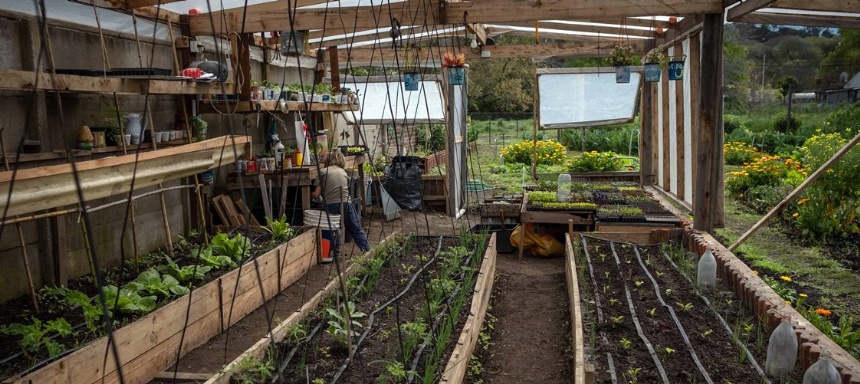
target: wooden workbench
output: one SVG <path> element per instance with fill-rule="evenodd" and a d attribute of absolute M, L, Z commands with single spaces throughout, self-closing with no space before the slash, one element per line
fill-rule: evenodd
<path fill-rule="evenodd" d="M 525 234 L 528 224 L 554 224 L 567 225 L 572 222 L 575 225 L 584 225 L 588 227 L 587 230 L 593 230 L 595 218 L 595 210 L 554 211 L 530 211 L 527 209 L 528 203 L 528 194 L 524 193 L 520 213 L 520 221 L 523 229 L 520 233 L 520 244 L 518 253 L 518 257 L 522 258 L 524 246 L 523 245 Z"/>

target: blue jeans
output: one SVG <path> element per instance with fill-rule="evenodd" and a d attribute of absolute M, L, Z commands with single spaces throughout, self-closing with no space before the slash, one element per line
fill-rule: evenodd
<path fill-rule="evenodd" d="M 356 244 L 363 253 L 371 249 L 368 243 L 366 234 L 362 228 L 360 219 L 352 203 L 333 203 L 326 205 L 326 211 L 330 214 L 341 214 L 341 205 L 343 208 L 343 219 L 345 228 L 353 238 Z M 339 241 L 337 241 L 335 247 L 339 246 Z"/>

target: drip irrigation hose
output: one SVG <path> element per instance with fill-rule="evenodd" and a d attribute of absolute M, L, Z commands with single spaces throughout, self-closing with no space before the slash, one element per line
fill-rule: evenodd
<path fill-rule="evenodd" d="M 652 283 L 657 299 L 663 307 L 667 309 L 673 320 L 691 357 L 707 383 L 713 384 L 712 380 L 696 354 L 694 349 L 683 326 L 677 316 L 673 308 L 664 301 L 660 292 L 660 286 L 653 277 L 644 263 L 639 253 L 638 249 L 634 244 L 633 249 L 635 253 L 640 267 Z"/>
<path fill-rule="evenodd" d="M 644 343 L 649 352 L 661 378 L 665 384 L 671 384 L 657 354 L 647 337 L 644 333 L 636 314 L 635 308 L 629 289 L 626 284 L 623 284 L 630 314 L 635 327 L 640 338 Z M 620 261 L 615 250 L 612 242 L 610 242 L 610 247 L 620 272 Z"/>
<path fill-rule="evenodd" d="M 389 300 L 372 311 L 368 317 L 368 322 L 363 333 L 360 336 L 353 347 L 354 351 L 358 351 L 359 347 L 369 333 L 375 320 L 375 315 L 382 310 L 401 298 L 403 296 L 410 290 L 413 284 L 424 271 L 424 270 L 437 261 L 441 247 L 443 237 L 439 236 L 437 248 L 432 258 L 417 271 L 413 275 L 401 291 Z M 350 363 L 350 358 L 347 358 L 344 363 L 335 374 L 330 384 L 335 384 L 339 378 L 345 371 L 348 367 Z"/>
<path fill-rule="evenodd" d="M 740 339 L 735 337 L 734 333 L 731 328 L 722 316 L 718 312 L 707 298 L 699 293 L 697 289 L 693 291 L 708 307 L 716 316 L 723 327 L 732 338 L 736 344 L 745 354 L 749 359 L 750 364 L 759 374 L 761 378 L 765 383 L 770 384 L 771 382 L 767 377 L 767 376 L 744 343 Z M 664 250 L 661 251 L 664 257 L 675 269 L 682 276 L 692 285 L 692 281 L 688 276 L 681 272 L 681 269 L 675 264 Z"/>
<path fill-rule="evenodd" d="M 606 353 L 607 357 L 607 363 L 609 370 L 611 381 L 613 384 L 617 384 L 617 376 L 615 371 L 614 362 L 612 356 L 613 355 L 609 352 Z"/>

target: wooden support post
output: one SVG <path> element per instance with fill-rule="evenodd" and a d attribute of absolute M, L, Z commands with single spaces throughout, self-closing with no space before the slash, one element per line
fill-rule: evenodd
<path fill-rule="evenodd" d="M 656 150 L 652 127 L 653 127 L 655 116 L 652 100 L 652 89 L 656 86 L 652 83 L 645 82 L 641 92 L 640 113 L 640 134 L 639 147 L 640 169 L 640 185 L 652 185 L 655 180 L 655 171 L 653 157 Z M 649 50 L 654 48 L 655 44 L 651 39 L 645 49 Z"/>
<path fill-rule="evenodd" d="M 694 218 L 694 228 L 706 232 L 712 232 L 714 227 L 718 193 L 720 179 L 717 174 L 722 167 L 715 162 L 720 158 L 716 153 L 722 151 L 722 143 L 718 141 L 720 135 L 716 132 L 722 130 L 719 118 L 722 113 L 722 62 L 723 22 L 721 14 L 707 14 L 704 18 L 702 35 L 703 43 L 703 57 L 700 74 L 701 78 L 701 91 L 700 96 L 702 110 L 701 123 L 698 133 L 698 141 L 696 191 Z"/>
<path fill-rule="evenodd" d="M 38 303 L 33 281 L 31 270 L 29 264 L 29 256 L 26 248 L 26 244 L 20 224 L 16 223 L 15 225 L 19 241 L 22 251 L 23 262 L 27 276 L 30 293 L 33 307 L 35 312 L 38 313 L 39 311 Z M 4 128 L 0 126 L 0 151 L 2 151 L 3 161 L 6 171 L 10 171 L 10 166 L 5 147 L 5 143 L 2 135 Z"/>
<path fill-rule="evenodd" d="M 663 147 L 662 154 L 662 167 L 663 171 L 662 184 L 663 191 L 671 191 L 670 162 L 670 139 L 669 131 L 671 128 L 669 125 L 669 117 L 670 109 L 669 105 L 670 101 L 669 94 L 669 81 L 667 76 L 662 76 L 661 83 L 661 89 L 662 93 L 661 97 L 662 109 L 661 131 Z"/>
<path fill-rule="evenodd" d="M 676 122 L 675 130 L 676 132 L 676 167 L 677 171 L 676 186 L 677 196 L 680 200 L 684 200 L 685 190 L 685 137 L 684 130 L 685 126 L 684 117 L 684 81 L 674 81 L 675 88 Z M 676 57 L 679 52 L 683 53 L 683 45 L 679 42 L 674 49 Z"/>
<path fill-rule="evenodd" d="M 66 235 L 65 218 L 55 216 L 48 219 L 51 236 L 51 249 L 54 268 L 54 283 L 58 286 L 66 286 L 68 282 L 68 275 L 66 267 L 67 263 L 66 246 Z"/>
<path fill-rule="evenodd" d="M 332 93 L 337 93 L 341 92 L 340 82 L 339 65 L 338 54 L 338 50 L 337 46 L 333 46 L 328 48 L 328 53 L 330 61 L 330 74 L 332 89 Z"/>
<path fill-rule="evenodd" d="M 701 58 L 700 35 L 701 34 L 697 33 L 690 36 L 690 50 L 688 66 L 689 66 L 690 81 L 691 129 L 691 166 L 692 168 L 691 175 L 693 183 L 692 194 L 692 205 L 695 206 L 696 197 L 696 193 L 695 183 L 697 175 L 698 132 L 701 128 L 700 122 L 701 108 L 700 110 L 701 78 Z"/>
<path fill-rule="evenodd" d="M 846 154 L 860 142 L 860 133 L 850 141 L 832 156 L 828 161 L 823 164 L 812 174 L 790 193 L 778 204 L 773 208 L 747 231 L 732 244 L 728 249 L 733 252 L 762 226 L 780 211 L 804 190 L 822 174 L 832 167 L 836 162 Z"/>

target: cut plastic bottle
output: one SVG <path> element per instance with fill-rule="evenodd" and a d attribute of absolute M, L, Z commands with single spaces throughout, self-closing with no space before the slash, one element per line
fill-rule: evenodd
<path fill-rule="evenodd" d="M 571 175 L 562 173 L 563 174 L 559 174 L 557 181 L 557 202 L 568 202 L 570 198 L 571 180 Z"/>
<path fill-rule="evenodd" d="M 706 250 L 704 254 L 699 258 L 697 269 L 697 283 L 700 288 L 705 289 L 712 289 L 716 287 L 716 273 L 717 267 L 715 259 L 710 250 Z"/>
<path fill-rule="evenodd" d="M 830 352 L 824 349 L 818 361 L 811 365 L 806 371 L 803 378 L 803 384 L 841 384 L 841 379 L 840 375 L 830 358 Z"/>
<path fill-rule="evenodd" d="M 766 373 L 774 377 L 783 377 L 789 375 L 794 368 L 797 359 L 798 343 L 793 328 L 788 320 L 782 320 L 779 326 L 774 330 L 769 339 L 765 368 Z"/>

